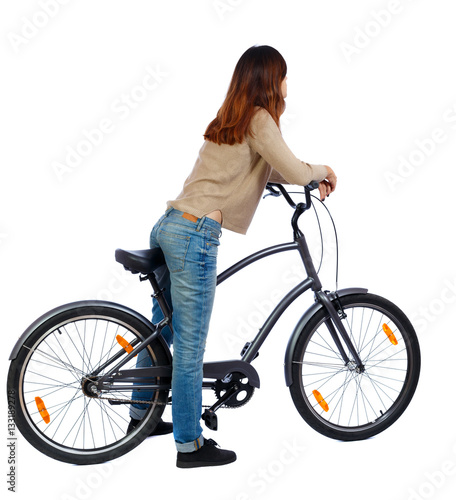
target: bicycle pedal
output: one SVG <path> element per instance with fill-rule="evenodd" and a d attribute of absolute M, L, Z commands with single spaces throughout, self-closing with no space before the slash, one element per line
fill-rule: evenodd
<path fill-rule="evenodd" d="M 203 413 L 202 417 L 207 427 L 212 430 L 217 430 L 218 426 L 218 423 L 217 416 L 213 410 L 207 409 Z"/>

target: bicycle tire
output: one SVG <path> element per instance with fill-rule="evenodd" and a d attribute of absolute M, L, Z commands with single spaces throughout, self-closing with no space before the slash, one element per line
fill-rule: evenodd
<path fill-rule="evenodd" d="M 357 371 L 353 361 L 345 364 L 325 324 L 330 317 L 324 308 L 317 311 L 309 320 L 300 333 L 292 355 L 292 380 L 290 390 L 293 401 L 299 413 L 312 428 L 330 438 L 345 441 L 351 441 L 367 439 L 387 429 L 401 416 L 409 404 L 417 387 L 420 370 L 420 348 L 414 328 L 403 312 L 390 301 L 374 294 L 356 294 L 339 298 L 343 313 L 348 316 L 342 320 L 364 366 L 364 371 Z"/>
<path fill-rule="evenodd" d="M 107 361 L 109 355 L 118 354 L 117 364 L 128 353 L 116 339 L 117 335 L 130 345 L 136 337 L 142 340 L 154 332 L 152 327 L 129 313 L 106 304 L 85 306 L 75 302 L 37 327 L 23 344 L 16 357 L 10 364 L 7 385 L 9 400 L 14 402 L 15 421 L 18 429 L 27 441 L 41 452 L 56 460 L 79 465 L 97 464 L 120 457 L 137 446 L 152 432 L 159 421 L 168 398 L 168 389 L 158 389 L 153 392 L 145 415 L 135 428 L 127 433 L 130 416 L 130 404 L 118 402 L 123 398 L 129 399 L 132 390 L 109 394 L 110 400 L 87 396 L 87 378 L 96 367 Z M 170 356 L 163 344 L 157 338 L 146 348 L 152 365 L 170 365 Z M 156 377 L 156 383 L 169 386 L 170 378 Z M 135 368 L 136 360 L 134 356 L 123 368 Z M 99 375 L 105 374 L 105 369 Z"/>

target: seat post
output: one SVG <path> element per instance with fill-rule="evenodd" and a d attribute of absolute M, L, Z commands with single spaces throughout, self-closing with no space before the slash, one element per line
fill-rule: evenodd
<path fill-rule="evenodd" d="M 156 299 L 165 318 L 171 319 L 172 313 L 164 295 L 164 289 L 160 288 L 155 275 L 153 272 L 149 274 L 148 273 L 147 277 L 153 289 L 154 293 L 152 297 Z"/>

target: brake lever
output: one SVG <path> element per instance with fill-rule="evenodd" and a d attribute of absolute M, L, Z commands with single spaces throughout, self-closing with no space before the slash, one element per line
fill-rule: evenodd
<path fill-rule="evenodd" d="M 267 183 L 266 188 L 269 192 L 263 196 L 263 199 L 269 196 L 279 197 L 282 194 Z"/>

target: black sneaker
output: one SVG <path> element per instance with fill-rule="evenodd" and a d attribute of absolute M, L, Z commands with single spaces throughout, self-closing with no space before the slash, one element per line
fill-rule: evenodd
<path fill-rule="evenodd" d="M 153 432 L 151 432 L 149 436 L 165 435 L 173 432 L 173 424 L 169 422 L 164 422 L 161 418 Z M 138 424 L 141 420 L 134 419 L 132 418 L 127 429 L 127 433 L 131 432 Z"/>
<path fill-rule="evenodd" d="M 215 441 L 211 439 L 205 439 L 203 445 L 200 449 L 193 452 L 187 453 L 178 452 L 176 465 L 180 468 L 191 468 L 209 466 L 215 466 L 228 464 L 234 462 L 237 458 L 235 453 L 232 451 L 220 449 Z"/>

